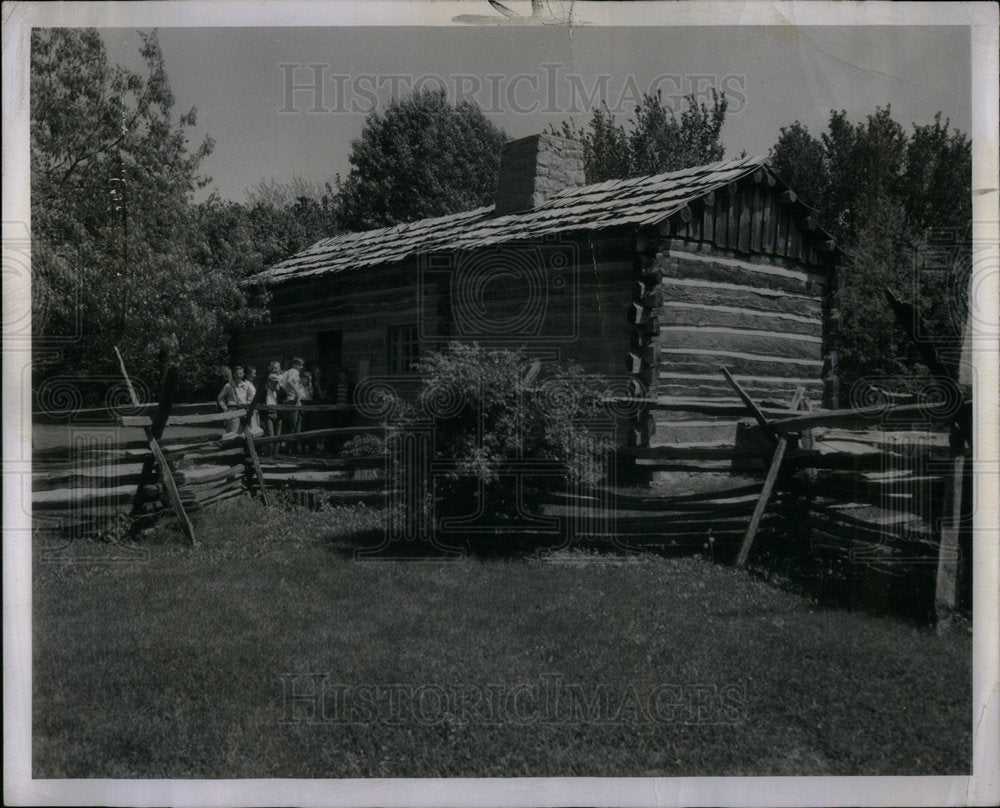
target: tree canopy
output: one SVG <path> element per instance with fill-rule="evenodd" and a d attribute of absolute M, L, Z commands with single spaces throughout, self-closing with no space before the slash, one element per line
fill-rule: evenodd
<path fill-rule="evenodd" d="M 192 202 L 194 191 L 209 182 L 198 171 L 214 145 L 209 137 L 193 147 L 189 141 L 197 117 L 194 108 L 177 116 L 157 33 L 140 34 L 144 74 L 109 64 L 101 35 L 94 29 L 34 29 L 31 42 L 31 174 L 33 321 L 36 340 L 60 347 L 49 370 L 77 377 L 115 374 L 117 366 L 112 347 L 119 346 L 136 375 L 156 381 L 165 354 L 179 363 L 181 385 L 189 388 L 203 383 L 215 364 L 225 360 L 229 331 L 264 315 L 239 284 L 246 268 L 242 262 L 223 262 L 210 255 Z"/>
<path fill-rule="evenodd" d="M 353 141 L 349 160 L 351 169 L 339 188 L 340 225 L 351 230 L 365 230 L 464 211 L 492 203 L 505 134 L 485 117 L 479 107 L 467 102 L 451 105 L 441 90 L 424 90 L 391 102 L 383 112 L 375 111 L 368 116 L 360 137 Z"/>
<path fill-rule="evenodd" d="M 261 198 L 247 194 L 252 201 L 245 203 L 223 200 L 214 194 L 195 207 L 201 261 L 225 271 L 239 271 L 244 275 L 261 271 L 307 248 L 319 240 L 335 233 L 338 228 L 336 199 L 328 185 L 325 192 L 319 199 L 310 196 L 284 197 L 273 189 Z"/>
<path fill-rule="evenodd" d="M 927 378 L 909 338 L 896 324 L 883 292 L 887 285 L 914 304 L 921 313 L 928 336 L 936 339 L 947 364 L 956 362 L 966 304 L 965 293 L 970 265 L 968 231 L 971 221 L 971 145 L 967 136 L 936 115 L 932 124 L 914 125 L 909 133 L 892 118 L 890 105 L 853 124 L 845 111 L 832 111 L 826 130 L 817 139 L 798 121 L 781 129 L 770 158 L 776 171 L 806 203 L 816 208 L 821 223 L 839 239 L 846 257 L 838 271 L 837 305 L 842 321 L 830 347 L 837 351 L 841 375 L 848 386 L 895 377 Z"/>
<path fill-rule="evenodd" d="M 579 128 L 571 121 L 563 121 L 559 133 L 577 139 L 583 144 L 587 182 L 594 183 L 615 179 L 658 174 L 724 159 L 724 149 L 720 139 L 728 104 L 724 94 L 712 89 L 712 106 L 697 100 L 693 93 L 685 97 L 686 106 L 678 118 L 676 111 L 664 105 L 661 92 L 655 95 L 645 94 L 626 126 L 619 123 L 605 104 L 593 110 L 591 119 L 585 127 Z"/>

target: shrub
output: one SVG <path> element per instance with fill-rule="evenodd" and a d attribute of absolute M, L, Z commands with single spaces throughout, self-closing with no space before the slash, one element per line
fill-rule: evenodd
<path fill-rule="evenodd" d="M 344 443 L 341 449 L 342 455 L 347 458 L 384 458 L 387 449 L 385 439 L 379 436 L 370 434 L 362 434 L 353 437 Z M 351 479 L 381 479 L 385 476 L 382 468 L 357 468 L 350 470 L 349 475 Z"/>
<path fill-rule="evenodd" d="M 350 439 L 343 444 L 341 451 L 344 456 L 349 457 L 369 457 L 380 456 L 384 454 L 386 450 L 385 442 L 380 436 L 369 434 L 361 434 Z"/>
<path fill-rule="evenodd" d="M 433 495 L 438 516 L 465 515 L 478 509 L 480 514 L 494 520 L 512 520 L 538 509 L 540 495 L 547 489 L 563 486 L 567 480 L 584 485 L 594 485 L 602 480 L 609 445 L 608 428 L 612 423 L 601 401 L 608 383 L 573 364 L 550 364 L 542 368 L 528 385 L 524 383 L 534 363 L 524 350 L 488 349 L 475 345 L 452 343 L 443 351 L 426 356 L 418 365 L 423 381 L 416 401 L 410 406 L 395 437 L 417 427 L 433 434 L 432 460 L 451 464 L 445 475 L 437 476 Z M 426 501 L 429 483 L 422 479 L 407 479 L 404 470 L 404 484 L 413 484 L 411 501 Z M 530 473 L 531 464 L 547 460 L 545 473 Z"/>

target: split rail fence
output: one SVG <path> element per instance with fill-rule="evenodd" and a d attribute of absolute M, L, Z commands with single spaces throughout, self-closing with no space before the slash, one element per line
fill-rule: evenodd
<path fill-rule="evenodd" d="M 757 405 L 723 369 L 736 394 L 731 402 L 659 399 L 642 402 L 647 409 L 663 408 L 703 415 L 744 417 L 736 444 L 619 449 L 619 466 L 634 472 L 738 472 L 735 483 L 707 493 L 673 494 L 666 488 L 611 487 L 552 491 L 545 507 L 546 515 L 562 518 L 569 540 L 612 544 L 619 549 L 710 553 L 714 558 L 746 563 L 758 535 L 804 543 L 809 553 L 884 568 L 887 575 L 898 575 L 903 563 L 935 568 L 935 599 L 940 613 L 954 609 L 958 584 L 959 532 L 969 527 L 962 503 L 970 453 L 955 437 L 954 416 L 920 404 L 834 411 L 801 411 L 801 393 L 788 404 Z M 264 405 L 262 395 L 243 408 L 218 413 L 212 404 L 172 405 L 176 374 L 172 368 L 164 376 L 158 403 L 142 404 L 134 397 L 130 413 L 113 416 L 118 427 L 143 430 L 143 438 L 94 437 L 34 454 L 32 501 L 36 527 L 81 535 L 98 531 L 112 519 L 124 520 L 134 533 L 165 516 L 174 518 L 190 543 L 198 541 L 191 517 L 228 499 L 250 495 L 267 502 L 278 490 L 304 504 L 330 502 L 379 504 L 392 502 L 391 473 L 384 455 L 356 456 L 315 450 L 320 440 L 342 442 L 357 435 L 386 435 L 387 425 L 361 420 L 355 407 L 339 405 Z M 308 424 L 337 413 L 361 422 L 270 437 L 247 426 L 267 411 L 308 413 Z M 191 435 L 191 428 L 215 428 L 214 434 Z M 223 431 L 238 419 L 238 431 Z M 281 445 L 281 456 L 270 456 Z"/>
<path fill-rule="evenodd" d="M 126 414 L 105 409 L 63 411 L 46 413 L 92 428 L 73 428 L 61 445 L 33 451 L 32 508 L 36 531 L 79 537 L 108 531 L 124 521 L 133 535 L 167 515 L 176 521 L 190 544 L 198 542 L 191 516 L 226 500 L 246 495 L 259 496 L 267 505 L 274 490 L 324 491 L 327 499 L 339 497 L 346 502 L 376 502 L 382 499 L 382 482 L 369 471 L 383 465 L 381 457 L 324 457 L 302 454 L 297 450 L 330 439 L 344 440 L 360 434 L 384 434 L 384 426 L 368 424 L 314 429 L 283 435 L 265 435 L 261 429 L 250 429 L 255 411 L 262 421 L 267 412 L 309 412 L 311 422 L 334 413 L 355 414 L 351 405 L 266 405 L 263 387 L 251 404 L 219 413 L 215 403 L 173 405 L 176 368 L 166 370 L 157 403 L 139 403 L 119 354 L 122 372 L 132 400 Z M 124 439 L 116 427 L 129 430 L 131 436 L 141 429 L 143 436 Z"/>

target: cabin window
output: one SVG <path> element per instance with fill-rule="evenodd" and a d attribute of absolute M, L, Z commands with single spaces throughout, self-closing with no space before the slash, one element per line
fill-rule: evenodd
<path fill-rule="evenodd" d="M 390 373 L 402 373 L 415 372 L 414 364 L 419 358 L 419 349 L 418 326 L 414 324 L 388 327 L 387 344 L 387 365 Z"/>

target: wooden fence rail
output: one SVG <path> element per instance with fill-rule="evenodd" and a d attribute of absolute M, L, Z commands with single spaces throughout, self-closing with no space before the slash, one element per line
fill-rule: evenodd
<path fill-rule="evenodd" d="M 178 521 L 189 542 L 195 543 L 194 529 L 188 515 L 230 498 L 250 494 L 268 502 L 268 485 L 285 489 L 307 486 L 347 498 L 353 490 L 370 500 L 370 493 L 381 485 L 378 481 L 349 479 L 383 465 L 383 458 L 341 457 L 324 467 L 324 474 L 345 479 L 325 479 L 313 472 L 287 468 L 278 473 L 257 456 L 257 446 L 281 443 L 291 448 L 323 438 L 385 433 L 384 426 L 360 424 L 271 436 L 249 428 L 253 413 L 262 409 L 282 412 L 353 413 L 354 407 L 342 405 L 264 405 L 262 387 L 252 404 L 220 412 L 214 401 L 177 406 L 182 412 L 174 412 L 172 394 L 177 372 L 171 368 L 165 373 L 157 403 L 139 404 L 119 353 L 119 362 L 132 402 L 131 411 L 95 410 L 66 411 L 67 421 L 112 424 L 145 432 L 144 440 L 109 433 L 109 440 L 81 447 L 56 446 L 33 453 L 33 502 L 41 529 L 52 528 L 82 535 L 115 520 L 130 503 L 129 520 L 137 531 L 168 514 Z M 170 426 L 212 429 L 207 435 L 170 435 Z M 234 420 L 242 424 L 237 432 L 223 432 Z"/>
<path fill-rule="evenodd" d="M 901 553 L 911 558 L 935 553 L 941 538 L 933 520 L 948 517 L 947 547 L 955 548 L 954 492 L 948 510 L 939 503 L 927 513 L 927 496 L 944 498 L 948 478 L 949 442 L 945 433 L 928 431 L 931 423 L 947 424 L 950 418 L 928 406 L 912 404 L 865 410 L 803 412 L 788 404 L 757 402 L 752 417 L 761 430 L 759 443 L 618 448 L 619 461 L 648 470 L 727 471 L 736 463 L 754 463 L 762 474 L 767 464 L 784 469 L 769 476 L 774 492 L 773 507 L 768 507 L 760 483 L 701 494 L 677 496 L 606 491 L 551 491 L 544 504 L 547 512 L 578 520 L 579 535 L 593 537 L 610 526 L 632 547 L 666 546 L 699 550 L 710 533 L 717 546 L 737 557 L 750 527 L 774 532 L 794 507 L 808 516 L 808 523 L 792 527 L 816 532 L 817 546 L 849 552 L 864 545 L 874 558 Z M 246 428 L 255 412 L 356 413 L 345 405 L 265 405 L 261 400 L 224 412 L 214 411 L 214 401 L 173 406 L 166 376 L 156 404 L 137 404 L 124 415 L 107 410 L 110 422 L 145 431 L 144 439 L 116 435 L 116 442 L 70 453 L 67 447 L 47 448 L 34 453 L 33 504 L 40 524 L 89 527 L 103 515 L 128 511 L 139 526 L 172 514 L 193 542 L 195 532 L 188 517 L 236 496 L 258 496 L 266 503 L 276 491 L 307 494 L 315 502 L 389 502 L 393 475 L 385 455 L 354 457 L 302 453 L 322 439 L 386 434 L 386 425 L 367 422 L 272 436 Z M 748 404 L 738 396 L 725 402 L 667 397 L 652 399 L 608 399 L 614 403 L 638 403 L 647 409 L 749 419 Z M 268 457 L 266 449 L 283 444 L 292 456 Z M 181 434 L 171 433 L 171 427 L 205 428 L 206 434 Z M 774 465 L 775 446 L 787 438 L 783 459 Z M 860 506 L 877 510 L 882 516 L 852 516 Z M 946 565 L 942 580 L 954 587 L 954 568 Z M 787 492 L 784 475 L 795 476 L 794 497 Z M 223 432 L 237 418 L 242 424 L 238 432 Z M 879 422 L 891 423 L 891 430 L 875 429 Z M 812 480 L 798 479 L 808 469 Z M 81 410 L 81 418 L 98 414 Z"/>
<path fill-rule="evenodd" d="M 830 489 L 856 498 L 866 492 L 870 500 L 905 478 L 917 483 L 923 479 L 944 480 L 940 474 L 923 475 L 903 469 L 894 480 L 864 479 L 864 471 L 881 472 L 889 461 L 918 468 L 921 454 L 932 450 L 936 459 L 947 456 L 947 439 L 936 433 L 913 433 L 924 441 L 933 439 L 935 446 L 902 443 L 898 432 L 831 433 L 837 440 L 826 446 L 821 431 L 813 449 L 789 448 L 785 461 L 791 470 L 808 469 L 846 472 L 844 482 L 825 477 Z M 384 466 L 384 457 L 301 457 L 298 462 L 309 464 L 298 469 L 270 470 L 271 460 L 262 457 L 264 478 L 256 475 L 245 432 L 201 437 L 169 436 L 169 426 L 193 423 L 182 416 L 168 415 L 158 439 L 160 454 L 180 487 L 196 484 L 197 474 L 189 477 L 188 471 L 202 467 L 231 467 L 241 462 L 249 467 L 249 476 L 258 478 L 247 483 L 244 490 L 264 494 L 270 477 L 285 486 L 317 484 L 315 472 L 323 470 L 335 478 L 340 474 L 374 470 Z M 52 448 L 36 452 L 35 491 L 59 492 L 79 488 L 109 488 L 150 485 L 143 472 L 151 462 L 158 467 L 147 440 L 124 439 L 112 449 L 96 449 L 85 456 L 69 457 L 67 448 Z M 617 449 L 620 460 L 649 469 L 726 470 L 718 465 L 743 460 L 768 461 L 774 452 L 764 444 L 757 446 L 669 446 Z M 270 436 L 259 433 L 251 435 L 255 451 L 278 443 L 293 447 L 329 437 L 385 434 L 385 425 L 357 425 Z M 843 413 L 821 413 L 805 415 L 799 413 L 794 420 L 768 421 L 775 432 L 785 433 L 784 425 L 792 423 L 799 429 L 819 423 L 856 423 L 856 412 L 844 419 Z M 216 425 L 249 415 L 249 408 L 198 415 L 197 425 Z M 146 416 L 124 416 L 121 423 L 152 430 L 154 418 Z M 343 411 L 342 405 L 282 406 L 282 410 L 310 411 L 324 406 L 325 411 Z M 42 508 L 57 509 L 58 493 L 49 493 Z"/>

